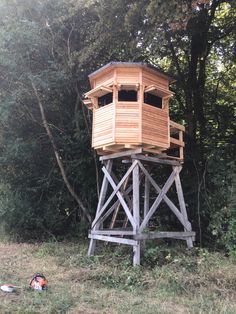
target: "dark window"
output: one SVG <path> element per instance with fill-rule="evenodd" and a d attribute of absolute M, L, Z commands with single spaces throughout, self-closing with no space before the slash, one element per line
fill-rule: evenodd
<path fill-rule="evenodd" d="M 133 90 L 120 90 L 118 93 L 118 101 L 137 101 L 137 91 Z"/>
<path fill-rule="evenodd" d="M 149 93 L 144 93 L 144 102 L 147 104 L 160 108 L 162 108 L 162 98 L 159 97 L 153 94 Z"/>
<path fill-rule="evenodd" d="M 98 105 L 100 106 L 104 106 L 108 104 L 112 103 L 112 99 L 113 97 L 112 93 L 107 93 L 109 94 L 106 94 L 100 97 L 98 97 Z"/>

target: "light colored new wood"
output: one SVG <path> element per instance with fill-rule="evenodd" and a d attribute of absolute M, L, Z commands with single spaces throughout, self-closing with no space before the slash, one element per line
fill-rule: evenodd
<path fill-rule="evenodd" d="M 178 146 L 183 147 L 184 147 L 185 143 L 182 141 L 181 140 L 170 137 L 170 145 L 174 147 L 175 146 L 180 147 Z"/>
<path fill-rule="evenodd" d="M 142 109 L 142 142 L 146 144 L 151 144 L 158 147 L 161 147 L 162 149 L 167 148 L 170 146 L 168 134 L 169 124 L 169 118 L 167 112 L 161 109 L 153 107 L 153 106 L 145 104 L 143 104 Z"/>
<path fill-rule="evenodd" d="M 103 74 L 102 74 L 95 79 L 92 83 L 92 87 L 95 88 L 102 85 L 107 86 L 111 85 L 113 83 L 114 77 L 114 70 L 108 70 L 108 71 Z"/>
<path fill-rule="evenodd" d="M 118 144 L 139 143 L 139 140 L 140 121 L 139 116 L 140 114 L 138 102 L 118 102 L 116 106 L 115 121 L 115 128 L 116 132 L 115 141 Z"/>
<path fill-rule="evenodd" d="M 88 97 L 92 98 L 90 97 L 100 97 L 108 93 L 111 93 L 112 92 L 112 88 L 107 86 L 99 86 L 95 88 L 86 93 L 85 96 L 85 97 L 89 98 Z"/>
<path fill-rule="evenodd" d="M 135 84 L 133 85 L 139 84 L 139 69 L 137 68 L 128 68 L 130 69 L 124 68 L 117 68 L 117 84 L 121 84 L 119 85 L 125 84 L 129 85 L 130 84 Z"/>
<path fill-rule="evenodd" d="M 171 128 L 178 130 L 180 130 L 184 132 L 185 131 L 185 127 L 182 125 L 175 122 L 171 120 L 170 121 L 170 128 L 173 129 Z"/>
<path fill-rule="evenodd" d="M 148 92 L 158 96 L 162 98 L 167 96 L 169 97 L 173 96 L 173 92 L 170 91 L 168 87 L 168 89 L 164 88 L 163 87 L 159 85 L 160 86 L 156 85 L 148 85 L 144 90 L 144 92 Z"/>
<path fill-rule="evenodd" d="M 92 142 L 92 147 L 100 147 L 98 146 L 109 144 L 113 142 L 113 136 L 114 124 L 113 117 L 115 113 L 115 109 L 113 104 L 109 104 L 108 106 L 102 107 L 98 109 L 94 109 L 93 114 L 93 121 Z"/>
<path fill-rule="evenodd" d="M 93 73 L 90 77 L 91 90 L 84 95 L 90 99 L 84 100 L 87 107 L 93 109 L 92 147 L 97 150 L 98 154 L 105 155 L 131 149 L 129 148 L 143 147 L 145 152 L 153 154 L 159 154 L 166 151 L 170 148 L 174 148 L 171 158 L 183 160 L 183 151 L 184 143 L 183 138 L 184 126 L 169 120 L 169 98 L 174 95 L 169 89 L 169 83 L 174 81 L 169 77 L 158 71 L 139 63 L 112 63 Z M 144 103 L 144 93 L 146 92 L 162 97 L 162 108 L 158 108 Z M 136 90 L 137 94 L 137 101 L 134 102 L 118 100 L 118 91 L 123 90 Z M 98 98 L 107 93 L 113 93 L 112 103 L 99 108 L 98 102 Z M 174 154 L 177 148 L 179 155 Z M 174 134 L 178 135 L 177 139 Z"/>
<path fill-rule="evenodd" d="M 159 76 L 149 72 L 150 71 L 143 70 L 143 84 L 146 86 L 156 85 L 164 89 L 169 89 L 169 82 L 165 79 Z"/>

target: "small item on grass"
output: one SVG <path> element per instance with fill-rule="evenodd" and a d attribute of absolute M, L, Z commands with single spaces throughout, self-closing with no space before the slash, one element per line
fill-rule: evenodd
<path fill-rule="evenodd" d="M 7 292 L 9 292 L 10 293 L 15 291 L 16 290 L 14 289 L 19 287 L 10 284 L 5 284 L 0 287 L 2 291 Z"/>
<path fill-rule="evenodd" d="M 47 289 L 47 280 L 43 274 L 42 274 L 36 273 L 38 274 L 35 274 L 32 278 L 30 282 L 30 288 L 34 289 L 32 290 L 42 291 Z"/>

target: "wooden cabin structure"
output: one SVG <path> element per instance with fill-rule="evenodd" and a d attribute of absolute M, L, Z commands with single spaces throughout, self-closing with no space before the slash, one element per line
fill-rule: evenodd
<path fill-rule="evenodd" d="M 184 126 L 170 120 L 169 113 L 169 100 L 173 95 L 168 86 L 176 80 L 144 63 L 113 62 L 104 66 L 89 76 L 91 86 L 91 90 L 85 94 L 86 100 L 84 101 L 88 108 L 93 110 L 92 147 L 101 155 L 109 154 L 113 152 L 118 152 L 141 147 L 144 152 L 159 154 L 164 151 L 176 149 L 178 155 L 168 157 L 183 160 L 183 151 L 184 143 L 183 138 Z"/>
<path fill-rule="evenodd" d="M 142 240 L 161 238 L 171 238 L 185 240 L 191 249 L 195 236 L 188 218 L 179 174 L 182 170 L 184 142 L 183 138 L 184 126 L 170 120 L 169 113 L 169 100 L 173 95 L 168 86 L 176 81 L 164 73 L 144 63 L 118 62 L 111 62 L 89 75 L 91 90 L 85 94 L 84 104 L 93 111 L 92 138 L 92 146 L 97 152 L 103 165 L 102 169 L 104 176 L 97 207 L 96 215 L 89 233 L 90 243 L 88 255 L 93 255 L 97 240 L 112 242 L 133 246 L 133 265 L 140 265 L 140 246 Z M 183 227 L 183 231 L 150 231 L 150 223 L 161 203 L 165 203 L 175 216 Z M 171 170 L 170 174 L 162 188 L 158 185 L 150 169 L 161 164 L 169 166 Z M 174 183 L 180 207 L 174 204 L 166 194 Z M 116 175 L 114 164 L 123 165 Z M 121 168 L 124 172 L 120 178 Z"/>

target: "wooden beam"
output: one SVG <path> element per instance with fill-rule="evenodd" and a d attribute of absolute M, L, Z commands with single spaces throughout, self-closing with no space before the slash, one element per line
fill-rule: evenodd
<path fill-rule="evenodd" d="M 170 120 L 170 127 L 174 129 L 183 131 L 184 132 L 185 131 L 185 127 L 182 125 Z"/>
<path fill-rule="evenodd" d="M 114 153 L 109 155 L 103 156 L 102 156 L 98 159 L 101 161 L 103 161 L 111 159 L 120 158 L 128 156 L 131 156 L 133 154 L 141 154 L 142 152 L 142 148 L 141 147 L 134 150 L 130 150 L 122 152 Z"/>
<path fill-rule="evenodd" d="M 149 232 L 147 233 L 140 233 L 136 235 L 134 235 L 134 239 L 139 240 L 157 239 L 166 238 L 171 238 L 185 240 L 195 238 L 196 233 L 194 232 Z"/>
<path fill-rule="evenodd" d="M 111 229 L 114 228 L 115 223 L 117 219 L 118 214 L 120 211 L 121 203 L 119 202 L 113 214 L 110 224 L 109 228 Z M 129 206 L 130 209 L 131 207 L 131 200 L 126 193 L 123 192 L 126 190 L 129 180 L 130 176 L 129 178 L 128 176 L 124 183 L 121 189 L 122 194 L 126 200 Z M 118 184 L 119 181 L 118 180 L 115 176 L 116 175 L 112 174 L 113 179 L 114 179 L 116 184 Z"/>
<path fill-rule="evenodd" d="M 105 176 L 104 176 L 100 193 L 100 195 L 97 207 L 95 219 L 96 220 L 99 215 L 100 211 L 102 208 L 102 206 L 104 203 L 107 191 L 108 185 L 108 181 Z M 92 240 L 91 238 L 88 251 L 88 256 L 89 256 L 93 255 L 96 247 L 96 242 L 93 238 Z M 105 165 L 106 168 L 109 173 L 111 172 L 113 163 L 113 160 L 108 160 Z M 98 223 L 98 224 L 94 226 L 94 230 L 99 229 L 100 225 L 100 223 Z"/>
<path fill-rule="evenodd" d="M 168 206 L 186 229 L 187 231 L 191 231 L 191 225 L 188 224 L 184 219 L 182 214 L 178 209 L 168 197 L 167 195 L 163 195 L 163 199 Z M 140 162 L 139 165 L 139 166 L 147 178 L 159 194 L 161 191 L 161 189 L 156 183 L 148 172 Z M 180 172 L 182 168 L 183 167 L 179 167 L 178 172 Z"/>
<path fill-rule="evenodd" d="M 85 92 L 85 97 L 87 98 L 96 97 L 100 97 L 108 93 L 112 93 L 113 89 L 111 87 L 105 86 L 99 86 L 95 88 L 86 93 Z"/>
<path fill-rule="evenodd" d="M 150 182 L 147 177 L 148 176 L 145 176 L 145 180 L 144 195 L 144 218 L 145 218 L 149 210 L 150 206 Z"/>
<path fill-rule="evenodd" d="M 88 238 L 89 237 L 91 239 L 102 240 L 102 241 L 118 243 L 123 244 L 134 246 L 137 245 L 138 241 L 132 239 L 128 239 L 116 237 L 107 236 L 103 235 L 89 234 Z"/>
<path fill-rule="evenodd" d="M 90 234 L 103 235 L 117 235 L 121 236 L 128 235 L 132 236 L 133 235 L 133 231 L 131 230 L 126 230 L 118 229 L 120 230 L 112 229 L 105 229 L 101 230 L 102 229 L 98 230 L 92 230 L 91 229 Z"/>
<path fill-rule="evenodd" d="M 174 93 L 167 89 L 164 89 L 163 87 L 155 85 L 149 85 L 151 86 L 147 86 L 144 91 L 145 93 L 147 92 L 151 92 L 158 96 L 163 97 L 169 96 L 170 97 L 174 95 Z"/>
<path fill-rule="evenodd" d="M 133 229 L 134 234 L 136 234 L 138 232 L 140 224 L 140 208 L 139 181 L 139 169 L 138 162 L 134 160 L 133 159 L 133 164 L 136 163 L 136 168 L 135 166 L 132 173 L 133 177 L 133 216 L 135 224 L 134 228 Z M 133 246 L 133 266 L 140 265 L 140 242 L 137 243 L 137 244 Z"/>
<path fill-rule="evenodd" d="M 135 164 L 133 164 L 127 171 L 126 173 L 121 180 L 117 186 L 115 184 L 113 180 L 110 176 L 110 175 L 107 171 L 105 167 L 102 168 L 102 170 L 105 174 L 106 178 L 108 179 L 110 183 L 112 182 L 113 187 L 115 187 L 114 190 L 101 209 L 92 224 L 92 227 L 94 227 L 98 221 L 98 220 L 112 199 L 117 193 L 122 185 L 126 179 L 130 174 L 135 166 Z M 132 220 L 134 224 L 133 218 L 132 216 Z M 126 204 L 125 202 L 125 206 L 127 206 Z M 119 194 L 120 196 L 120 193 Z"/>
<path fill-rule="evenodd" d="M 161 164 L 169 165 L 174 166 L 178 166 L 182 164 L 179 161 L 169 160 L 162 159 L 154 157 L 152 157 L 141 155 L 132 154 L 131 157 L 131 158 L 144 161 L 149 162 L 151 162 Z M 107 157 L 106 155 L 105 157 Z"/>
<path fill-rule="evenodd" d="M 146 226 L 149 221 L 149 220 L 152 216 L 160 204 L 163 198 L 163 196 L 167 193 L 174 181 L 175 176 L 177 171 L 176 168 L 175 168 L 169 177 L 161 191 L 160 191 L 158 196 L 154 202 L 152 206 L 144 219 L 139 229 L 139 233 L 140 231 L 141 233 Z"/>
<path fill-rule="evenodd" d="M 101 216 L 98 221 L 99 223 L 99 221 L 104 222 L 115 209 L 120 203 L 119 198 L 111 207 L 104 215 L 105 216 Z M 132 190 L 133 187 L 131 186 L 124 192 L 124 196 L 125 195 L 129 194 Z"/>
<path fill-rule="evenodd" d="M 184 221 L 189 224 L 189 230 L 191 231 L 192 229 L 191 224 L 188 220 L 186 208 L 183 193 L 180 178 L 178 173 L 175 178 L 175 182 L 177 193 L 178 198 L 181 212 L 183 216 Z M 188 248 L 192 248 L 193 247 L 193 243 L 192 239 L 187 239 L 187 244 Z M 186 232 L 186 227 L 185 230 Z"/>
<path fill-rule="evenodd" d="M 110 183 L 114 191 L 112 194 L 115 192 L 115 193 L 120 201 L 121 204 L 127 215 L 130 222 L 134 229 L 136 226 L 133 216 L 132 216 L 128 206 L 127 205 L 120 191 L 119 190 L 121 186 L 124 182 L 124 177 L 126 180 L 127 174 L 128 172 L 128 176 L 133 169 L 134 169 L 138 162 L 136 160 L 129 169 L 118 185 L 116 185 L 114 181 L 110 175 L 103 166 L 103 171 Z M 121 183 L 122 181 L 122 184 Z M 113 199 L 113 196 L 112 197 Z"/>
<path fill-rule="evenodd" d="M 170 145 L 171 147 L 175 146 L 180 147 L 184 147 L 185 145 L 186 144 L 182 141 L 178 139 L 176 139 L 172 137 L 170 137 Z"/>

